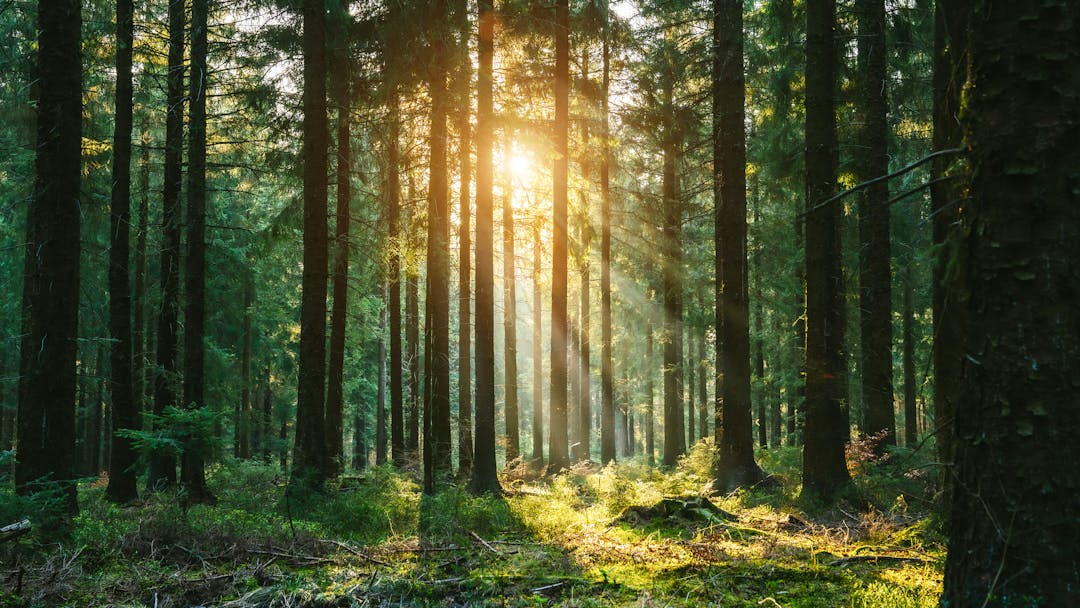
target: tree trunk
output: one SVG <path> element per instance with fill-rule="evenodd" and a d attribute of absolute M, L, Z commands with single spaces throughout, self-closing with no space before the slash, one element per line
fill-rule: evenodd
<path fill-rule="evenodd" d="M 496 18 L 491 0 L 479 0 L 477 4 L 478 14 L 478 59 L 476 161 L 476 273 L 475 297 L 476 301 L 475 356 L 475 444 L 473 468 L 468 490 L 476 494 L 486 493 L 499 494 L 502 490 L 498 480 L 495 453 L 494 287 L 493 174 L 494 114 L 493 91 L 494 26 Z"/>
<path fill-rule="evenodd" d="M 458 233 L 459 245 L 459 273 L 458 380 L 458 443 L 459 477 L 471 476 L 473 457 L 472 385 L 471 306 L 471 199 L 470 195 L 471 163 L 471 134 L 470 111 L 471 63 L 466 52 L 465 60 L 460 68 L 464 70 L 459 89 L 463 102 L 458 120 L 460 167 L 459 215 L 460 221 Z M 469 33 L 468 18 L 464 17 L 465 30 L 462 34 L 462 44 L 466 44 Z M 467 7 L 460 7 L 463 12 Z"/>
<path fill-rule="evenodd" d="M 836 256 L 840 207 L 836 204 L 821 205 L 835 192 L 838 153 L 835 107 L 835 0 L 807 0 L 806 164 L 807 175 L 806 270 L 807 309 L 805 446 L 803 456 L 803 493 L 828 501 L 850 481 L 843 452 L 847 433 L 841 408 L 841 377 L 845 369 L 842 353 L 842 275 L 840 259 Z"/>
<path fill-rule="evenodd" d="M 134 352 L 131 316 L 130 271 L 130 230 L 131 160 L 133 121 L 132 88 L 133 0 L 118 0 L 116 7 L 117 31 L 116 74 L 116 103 L 113 144 L 112 193 L 110 216 L 109 296 L 109 321 L 110 335 L 114 341 L 111 346 L 111 381 L 113 397 L 113 428 L 118 429 L 140 429 L 134 390 L 132 357 Z M 113 455 L 106 496 L 113 502 L 126 503 L 138 497 L 135 467 L 137 456 L 130 439 L 115 434 L 111 437 Z"/>
<path fill-rule="evenodd" d="M 933 247 L 936 252 L 932 285 L 934 340 L 933 346 L 935 427 L 934 432 L 939 462 L 943 462 L 942 481 L 947 504 L 952 487 L 955 437 L 954 421 L 957 404 L 961 397 L 962 366 L 966 352 L 964 343 L 967 308 L 967 289 L 961 269 L 965 267 L 967 252 L 964 242 L 967 223 L 963 213 L 966 185 L 958 180 L 949 182 L 937 181 L 931 185 Z M 933 146 L 936 151 L 961 146 L 962 138 L 959 120 L 962 88 L 967 77 L 968 63 L 967 59 L 971 0 L 951 0 L 935 3 L 933 133 Z M 952 175 L 950 158 L 940 158 L 931 165 L 932 182 Z"/>
<path fill-rule="evenodd" d="M 399 155 L 400 123 L 398 90 L 395 84 L 389 84 L 392 88 L 388 102 L 389 114 L 389 132 L 387 146 L 388 165 L 387 178 L 388 235 L 390 250 L 388 265 L 388 290 L 390 359 L 389 367 L 391 435 L 391 458 L 397 466 L 401 466 L 406 458 L 405 414 L 403 404 L 403 387 L 402 328 L 401 277 L 400 183 L 399 174 L 401 169 Z"/>
<path fill-rule="evenodd" d="M 407 451 L 414 456 L 419 455 L 420 419 L 420 365 L 419 342 L 418 277 L 415 268 L 409 267 L 405 270 L 406 282 L 406 358 L 408 362 L 409 408 L 407 425 L 406 444 Z"/>
<path fill-rule="evenodd" d="M 186 218 L 187 236 L 185 279 L 183 406 L 189 409 L 205 408 L 205 349 L 206 249 L 205 240 L 206 218 L 206 85 L 209 75 L 207 63 L 207 42 L 208 0 L 192 0 L 189 107 L 189 125 L 187 191 L 188 205 Z M 188 502 L 213 502 L 214 498 L 206 485 L 204 462 L 209 452 L 189 445 L 182 455 L 181 480 Z"/>
<path fill-rule="evenodd" d="M 655 385 L 654 340 L 654 331 L 652 317 L 652 302 L 650 297 L 646 307 L 648 311 L 646 323 L 646 353 L 645 358 L 646 380 L 646 401 L 645 446 L 647 462 L 650 466 L 655 466 Z"/>
<path fill-rule="evenodd" d="M 387 463 L 388 451 L 386 415 L 386 394 L 387 376 L 386 353 L 386 338 L 387 312 L 384 306 L 381 312 L 377 352 L 377 390 L 375 407 L 376 411 L 376 465 L 381 466 Z"/>
<path fill-rule="evenodd" d="M 504 132 L 504 197 L 502 203 L 503 254 L 504 316 L 504 388 L 505 398 L 504 407 L 506 427 L 506 459 L 507 463 L 520 458 L 520 442 L 518 398 L 516 289 L 515 268 L 513 190 L 511 167 L 513 130 L 508 128 Z"/>
<path fill-rule="evenodd" d="M 430 392 L 424 406 L 431 416 L 431 433 L 425 437 L 425 444 L 431 456 L 425 455 L 425 463 L 429 463 L 429 469 L 425 469 L 425 487 L 428 492 L 434 491 L 434 478 L 450 474 L 452 457 L 451 430 L 449 339 L 449 277 L 450 273 L 448 180 L 447 175 L 447 125 L 448 107 L 446 54 L 449 50 L 442 38 L 438 36 L 433 43 L 433 59 L 429 75 L 429 85 L 431 97 L 431 116 L 428 214 L 426 294 L 425 343 L 425 382 L 430 382 Z M 443 23 L 448 15 L 446 0 L 436 0 L 431 6 L 433 23 Z"/>
<path fill-rule="evenodd" d="M 162 224 L 162 236 L 160 258 L 160 309 L 158 321 L 154 409 L 155 416 L 162 416 L 167 408 L 177 406 L 177 346 L 179 326 L 179 262 L 181 222 L 180 196 L 182 173 L 183 101 L 185 4 L 184 0 L 172 0 L 169 4 L 169 48 L 168 53 L 166 134 L 163 185 Z M 160 453 L 152 455 L 147 483 L 151 492 L 171 487 L 176 481 L 175 458 L 169 454 Z"/>
<path fill-rule="evenodd" d="M 611 219 L 610 169 L 611 155 L 609 105 L 610 71 L 610 33 L 608 0 L 605 0 L 603 29 L 601 110 L 602 132 L 602 148 L 600 169 L 601 205 L 601 391 L 601 462 L 605 464 L 615 460 L 612 343 L 611 293 Z M 650 462 L 653 456 L 651 441 L 648 449 Z"/>
<path fill-rule="evenodd" d="M 544 461 L 543 450 L 543 383 L 542 322 L 542 293 L 541 282 L 542 248 L 540 224 L 538 219 L 533 228 L 534 241 L 532 279 L 533 286 L 532 317 L 533 330 L 532 349 L 532 370 L 533 374 L 532 389 L 533 424 L 532 435 L 533 440 L 532 451 L 532 460 L 536 468 L 542 467 Z"/>
<path fill-rule="evenodd" d="M 303 0 L 303 156 L 304 160 L 303 181 L 304 215 L 300 353 L 299 357 L 297 413 L 291 488 L 298 487 L 298 491 L 321 487 L 326 475 L 324 412 L 326 340 L 326 297 L 328 278 L 328 246 L 327 201 L 328 135 L 326 91 L 326 19 L 323 0 Z"/>
<path fill-rule="evenodd" d="M 365 469 L 367 465 L 367 456 L 364 438 L 365 428 L 364 420 L 365 414 L 362 400 L 357 406 L 357 411 L 354 415 L 353 420 L 353 444 L 352 469 L 355 471 L 361 471 Z"/>
<path fill-rule="evenodd" d="M 680 232 L 682 219 L 681 202 L 678 197 L 676 164 L 679 153 L 679 141 L 675 132 L 674 101 L 674 76 L 669 68 L 663 82 L 663 157 L 662 180 L 663 201 L 661 229 L 662 284 L 663 312 L 662 332 L 663 348 L 664 444 L 662 463 L 666 466 L 676 466 L 678 458 L 686 451 L 683 409 L 681 338 L 681 319 L 682 297 Z"/>
<path fill-rule="evenodd" d="M 971 24 L 969 81 L 965 87 L 964 128 L 971 169 L 966 281 L 970 291 L 965 348 L 965 366 L 956 414 L 956 464 L 949 551 L 945 569 L 943 606 L 1062 606 L 1075 604 L 1080 581 L 1076 549 L 1080 542 L 1080 483 L 1071 466 L 1080 458 L 1080 414 L 1075 395 L 1080 366 L 1080 314 L 1075 295 L 1080 292 L 1080 192 L 1077 182 L 1080 93 L 1080 5 L 1047 0 L 1006 4 L 974 1 Z"/>
<path fill-rule="evenodd" d="M 902 328 L 903 338 L 902 356 L 903 362 L 903 379 L 905 426 L 905 446 L 914 447 L 917 441 L 917 429 L 918 415 L 916 397 L 916 385 L 914 352 L 915 346 L 914 323 L 914 288 L 910 269 L 904 272 L 903 283 Z"/>
<path fill-rule="evenodd" d="M 255 287 L 252 267 L 255 259 L 249 257 L 249 268 L 245 270 L 243 290 L 242 348 L 241 359 L 241 394 L 240 411 L 234 422 L 234 442 L 236 446 L 236 457 L 244 459 L 251 458 L 252 450 L 252 412 L 253 408 L 252 373 L 252 308 L 254 304 L 254 297 Z"/>
<path fill-rule="evenodd" d="M 349 16 L 347 1 L 335 16 L 336 44 L 333 60 L 337 63 L 334 94 L 337 104 L 337 160 L 336 174 L 337 180 L 333 275 L 332 280 L 333 299 L 332 303 L 326 403 L 325 411 L 326 471 L 329 476 L 338 476 L 344 467 L 344 449 L 343 445 L 344 417 L 343 372 L 347 317 L 350 244 L 351 176 L 351 93 L 350 89 L 351 67 L 347 45 Z"/>
<path fill-rule="evenodd" d="M 709 436 L 708 425 L 708 398 L 707 381 L 708 369 L 706 355 L 706 330 L 704 326 L 699 329 L 698 344 L 698 353 L 697 362 L 699 370 L 698 377 L 699 407 L 699 438 L 704 439 Z"/>
<path fill-rule="evenodd" d="M 579 385 L 579 402 L 578 411 L 580 431 L 577 459 L 581 461 L 591 460 L 591 410 L 590 337 L 590 249 L 591 231 L 587 212 L 583 215 L 582 242 L 582 262 L 579 293 L 580 301 L 579 312 L 580 318 L 578 347 L 579 361 L 578 368 L 580 376 Z"/>
<path fill-rule="evenodd" d="M 569 0 L 556 0 L 554 36 L 555 56 L 554 89 L 554 116 L 553 133 L 555 157 L 553 170 L 552 313 L 551 350 L 551 381 L 549 427 L 549 470 L 558 471 L 569 466 L 567 416 L 567 332 L 568 328 L 567 303 L 568 128 L 569 76 Z"/>
<path fill-rule="evenodd" d="M 714 0 L 713 63 L 713 150 L 717 174 L 714 187 L 716 255 L 716 310 L 719 341 L 723 346 L 717 364 L 723 377 L 722 410 L 722 429 L 718 445 L 717 488 L 726 491 L 757 483 L 764 475 L 754 460 L 750 392 L 749 304 L 747 291 L 746 156 L 744 117 L 745 83 L 743 68 L 743 2 L 736 0 Z"/>
<path fill-rule="evenodd" d="M 696 416 L 695 373 L 696 363 L 694 360 L 694 341 L 695 331 L 693 327 L 688 324 L 686 326 L 686 363 L 685 367 L 686 373 L 687 415 L 687 444 L 688 448 L 693 446 L 696 442 L 697 437 L 696 422 Z"/>
<path fill-rule="evenodd" d="M 148 325 L 145 306 L 149 296 L 146 280 L 147 268 L 147 243 L 149 226 L 150 164 L 149 155 L 150 143 L 149 118 L 144 118 L 142 124 L 141 149 L 139 167 L 139 198 L 138 219 L 135 252 L 135 264 L 132 341 L 134 350 L 133 357 L 133 374 L 135 410 L 140 417 L 147 405 L 147 375 L 149 346 L 147 336 Z M 140 419 L 139 427 L 143 427 Z"/>
<path fill-rule="evenodd" d="M 885 439 L 875 447 L 881 452 L 886 445 L 896 445 L 896 433 L 892 386 L 892 338 L 889 212 L 888 202 L 889 194 L 888 182 L 882 181 L 863 190 L 859 198 L 859 263 L 862 388 L 864 411 L 863 432 L 870 435 L 885 431 Z M 866 181 L 888 174 L 887 125 L 885 7 L 885 0 L 857 0 L 856 7 L 858 22 L 858 69 L 861 90 L 857 98 L 857 110 L 861 117 L 858 181 Z"/>

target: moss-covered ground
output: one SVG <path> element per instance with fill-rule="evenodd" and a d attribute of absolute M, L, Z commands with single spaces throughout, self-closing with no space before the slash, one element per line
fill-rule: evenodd
<path fill-rule="evenodd" d="M 81 513 L 66 540 L 49 540 L 35 533 L 0 546 L 0 606 L 219 606 L 233 608 L 324 606 L 637 606 L 856 607 L 908 608 L 937 606 L 944 560 L 944 542 L 933 522 L 931 473 L 907 453 L 893 453 L 886 462 L 855 461 L 853 488 L 841 502 L 829 507 L 798 503 L 798 452 L 792 448 L 761 452 L 760 460 L 779 485 L 714 496 L 709 485 L 709 446 L 702 444 L 675 470 L 666 472 L 633 463 L 606 467 L 584 466 L 546 478 L 521 467 L 503 476 L 504 498 L 473 497 L 451 482 L 434 496 L 422 496 L 412 476 L 381 467 L 334 483 L 325 494 L 286 501 L 285 478 L 274 465 L 227 461 L 212 470 L 211 484 L 219 503 L 182 509 L 176 494 L 160 493 L 134 506 L 118 507 L 103 500 L 104 480 L 88 481 L 80 487 Z M 707 496 L 732 518 L 699 509 L 651 520 L 619 520 L 626 507 L 654 504 L 665 496 Z M 20 503 L 7 492 L 2 511 L 12 516 Z"/>

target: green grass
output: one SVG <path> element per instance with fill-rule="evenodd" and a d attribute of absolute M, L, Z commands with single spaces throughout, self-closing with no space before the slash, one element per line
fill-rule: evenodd
<path fill-rule="evenodd" d="M 102 480 L 80 486 L 81 513 L 68 540 L 58 545 L 32 535 L 0 547 L 2 562 L 21 565 L 21 589 L 9 575 L 0 606 L 100 606 L 207 605 L 243 608 L 262 606 L 456 605 L 505 606 L 739 606 L 911 608 L 936 606 L 941 584 L 945 541 L 918 504 L 932 488 L 887 461 L 858 468 L 854 486 L 871 503 L 806 510 L 798 501 L 798 452 L 789 448 L 760 453 L 760 460 L 784 485 L 712 498 L 718 506 L 738 516 L 738 521 L 663 519 L 636 525 L 615 522 L 626 507 L 652 504 L 664 497 L 710 492 L 711 449 L 702 443 L 674 471 L 662 472 L 636 463 L 577 469 L 547 479 L 505 478 L 506 498 L 473 497 L 456 485 L 446 485 L 436 496 L 422 496 L 414 479 L 384 466 L 334 484 L 324 494 L 285 501 L 285 478 L 269 464 L 229 461 L 212 470 L 210 482 L 219 504 L 181 509 L 175 493 L 155 495 L 137 505 L 121 508 L 104 501 Z M 26 503 L 0 491 L 0 512 L 17 513 Z M 880 561 L 855 556 L 887 556 Z"/>

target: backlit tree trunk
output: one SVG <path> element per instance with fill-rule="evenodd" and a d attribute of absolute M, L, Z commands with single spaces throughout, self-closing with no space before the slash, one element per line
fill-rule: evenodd
<path fill-rule="evenodd" d="M 328 276 L 327 176 L 328 160 L 328 137 L 326 90 L 326 20 L 323 0 L 303 0 L 303 133 L 303 190 L 304 208 L 303 263 L 297 413 L 291 487 L 320 488 L 325 478 L 325 441 L 324 418 L 326 338 L 326 303 Z"/>
<path fill-rule="evenodd" d="M 610 169 L 611 156 L 609 105 L 610 71 L 610 18 L 608 2 L 605 0 L 604 7 L 602 86 L 601 96 L 602 146 L 600 170 L 601 204 L 601 413 L 601 462 L 605 464 L 615 460 L 613 381 L 611 293 L 611 214 Z M 650 442 L 648 456 L 652 459 L 652 446 Z"/>
<path fill-rule="evenodd" d="M 555 49 L 553 137 L 554 141 L 553 196 L 552 286 L 551 379 L 549 429 L 549 464 L 551 470 L 557 471 L 569 466 L 567 416 L 567 332 L 568 328 L 567 305 L 568 134 L 569 68 L 569 0 L 556 0 L 555 7 L 554 42 Z"/>
<path fill-rule="evenodd" d="M 493 174 L 494 115 L 493 92 L 494 27 L 495 23 L 494 7 L 490 0 L 478 0 L 478 59 L 476 161 L 476 317 L 475 362 L 476 394 L 474 467 L 469 485 L 470 492 L 499 494 L 502 490 L 498 480 L 495 455 L 494 289 Z"/>
<path fill-rule="evenodd" d="M 506 426 L 506 459 L 508 463 L 520 457 L 520 441 L 518 395 L 516 288 L 515 265 L 513 190 L 511 167 L 513 132 L 509 127 L 504 133 L 504 195 L 502 203 L 504 312 L 504 388 L 505 396 L 504 407 Z"/>

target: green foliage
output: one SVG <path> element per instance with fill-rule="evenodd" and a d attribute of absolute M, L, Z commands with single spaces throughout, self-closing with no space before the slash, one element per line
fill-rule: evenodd
<path fill-rule="evenodd" d="M 160 417 L 152 413 L 143 413 L 144 418 L 150 423 L 151 430 L 121 429 L 116 432 L 121 436 L 131 439 L 134 447 L 146 457 L 157 455 L 178 456 L 185 452 L 193 452 L 209 458 L 219 453 L 224 446 L 224 440 L 217 435 L 215 428 L 226 421 L 225 414 L 208 406 L 193 408 L 181 408 L 169 406 Z"/>

